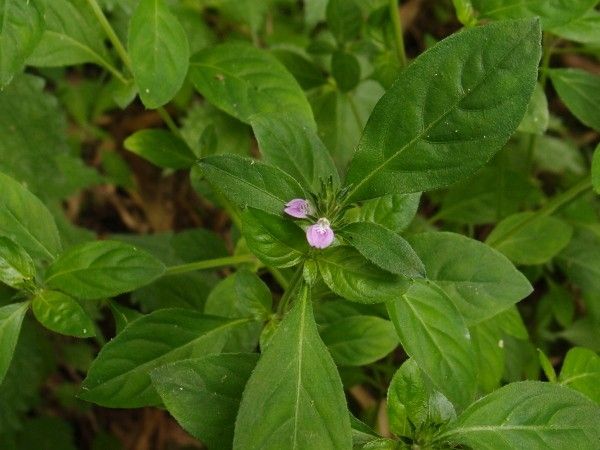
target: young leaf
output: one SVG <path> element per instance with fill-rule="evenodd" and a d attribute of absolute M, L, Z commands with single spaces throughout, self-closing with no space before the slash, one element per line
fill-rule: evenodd
<path fill-rule="evenodd" d="M 366 201 L 361 205 L 357 212 L 357 218 L 362 221 L 375 223 L 383 226 L 388 229 L 397 233 L 403 231 L 413 220 L 417 212 L 419 206 L 421 193 L 415 193 L 413 194 L 401 194 L 385 196 Z"/>
<path fill-rule="evenodd" d="M 600 403 L 600 358 L 594 351 L 584 348 L 576 347 L 569 350 L 565 358 L 559 377 L 560 384 L 567 386 L 582 393 L 597 403 Z"/>
<path fill-rule="evenodd" d="M 356 57 L 352 54 L 340 51 L 336 51 L 332 56 L 331 66 L 332 64 L 332 74 L 341 92 L 346 92 L 350 91 L 356 87 L 360 81 L 361 71 L 360 65 Z"/>
<path fill-rule="evenodd" d="M 383 270 L 366 260 L 357 250 L 349 246 L 335 246 L 319 252 L 316 257 L 320 273 L 328 287 L 335 293 L 349 300 L 361 303 L 378 303 L 399 298 L 410 287 L 410 280 Z"/>
<path fill-rule="evenodd" d="M 351 449 L 351 431 L 348 411 L 341 381 L 334 363 L 319 336 L 313 315 L 309 289 L 305 284 L 301 289 L 295 305 L 284 319 L 262 355 L 245 388 L 236 422 L 233 448 L 237 450 L 276 450 L 285 449 L 296 450 Z"/>
<path fill-rule="evenodd" d="M 184 429 L 212 449 L 223 450 L 230 450 L 232 446 L 235 420 L 244 388 L 258 360 L 258 354 L 240 353 L 211 355 L 203 358 L 182 360 L 154 369 L 151 373 L 152 382 L 167 409 Z"/>
<path fill-rule="evenodd" d="M 0 385 L 9 368 L 18 339 L 23 319 L 29 307 L 29 302 L 22 302 L 24 303 L 10 304 L 0 308 Z"/>
<path fill-rule="evenodd" d="M 184 169 L 190 167 L 197 159 L 185 142 L 168 131 L 160 129 L 145 129 L 137 132 L 127 138 L 123 144 L 126 149 L 148 160 L 159 167 L 177 169 Z"/>
<path fill-rule="evenodd" d="M 328 325 L 320 331 L 321 338 L 326 345 L 336 363 L 341 366 L 360 366 L 370 364 L 384 357 L 394 350 L 398 344 L 398 338 L 395 332 L 393 325 L 390 321 L 374 316 L 357 315 L 350 317 L 343 318 Z"/>
<path fill-rule="evenodd" d="M 471 0 L 480 18 L 509 19 L 540 17 L 544 30 L 551 30 L 556 27 L 564 25 L 582 16 L 596 4 L 598 0 L 487 0 Z"/>
<path fill-rule="evenodd" d="M 532 265 L 545 263 L 567 246 L 571 238 L 573 231 L 570 225 L 559 219 L 547 216 L 537 216 L 532 212 L 525 212 L 512 215 L 498 223 L 486 240 L 486 244 L 501 252 L 516 264 Z"/>
<path fill-rule="evenodd" d="M 545 375 L 549 382 L 556 382 L 557 378 L 555 370 L 551 362 L 547 356 L 542 350 L 538 348 L 537 350 L 539 363 Z"/>
<path fill-rule="evenodd" d="M 483 450 L 509 450 L 517 448 L 525 448 L 533 450 L 561 450 L 567 448 L 573 448 L 591 450 L 595 449 L 600 439 L 600 430 L 597 426 L 600 420 L 600 407 L 575 391 L 557 384 L 532 381 L 525 381 L 508 385 L 484 397 L 465 410 L 455 422 L 449 424 L 437 437 L 436 442 L 445 442 L 455 445 L 460 444 Z"/>
<path fill-rule="evenodd" d="M 321 179 L 326 181 L 331 175 L 335 185 L 339 185 L 339 176 L 330 155 L 315 131 L 310 125 L 305 124 L 293 116 L 280 113 L 275 114 L 259 114 L 252 116 L 251 124 L 265 162 L 276 166 L 289 174 L 302 184 L 304 188 L 315 192 L 319 192 Z"/>
<path fill-rule="evenodd" d="M 219 189 L 229 200 L 242 207 L 253 207 L 275 215 L 281 215 L 287 202 L 295 198 L 306 198 L 304 191 L 294 179 L 281 170 L 277 168 L 253 159 L 232 155 L 216 155 L 203 158 L 199 161 L 198 165 L 202 174 L 208 181 L 212 185 Z"/>
<path fill-rule="evenodd" d="M 305 234 L 292 220 L 269 214 L 254 208 L 248 208 L 242 215 L 242 231 L 249 249 L 265 264 L 276 267 L 290 267 L 298 264 L 305 259 L 309 249 Z"/>
<path fill-rule="evenodd" d="M 52 261 L 61 250 L 61 242 L 55 222 L 51 214 L 41 201 L 15 180 L 5 175 L 0 172 L 0 235 L 7 236 L 16 242 L 35 257 Z"/>
<path fill-rule="evenodd" d="M 105 297 L 111 297 L 134 290 L 150 283 L 163 274 L 165 270 L 164 265 L 148 253 L 126 244 L 115 241 L 98 241 L 86 243 L 73 247 L 60 256 L 47 270 L 45 280 L 47 286 L 64 292 L 77 298 L 90 299 L 97 299 Z"/>
<path fill-rule="evenodd" d="M 600 194 L 600 143 L 596 148 L 595 152 L 594 152 L 591 171 L 592 171 L 592 182 L 594 189 L 596 193 Z"/>
<path fill-rule="evenodd" d="M 90 369 L 82 385 L 81 398 L 107 407 L 118 408 L 131 408 L 160 404 L 160 398 L 151 385 L 150 373 L 153 369 L 179 360 L 198 357 L 220 352 L 225 342 L 228 331 L 237 325 L 247 322 L 247 319 L 230 320 L 209 316 L 187 309 L 162 309 L 142 317 L 129 324 L 123 331 L 103 347 Z"/>
<path fill-rule="evenodd" d="M 37 293 L 32 301 L 32 309 L 35 316 L 39 322 L 47 328 L 55 332 L 66 335 L 83 338 L 91 337 L 95 336 L 95 325 L 93 321 L 78 302 L 73 298 L 60 292 L 55 291 L 45 290 Z"/>
<path fill-rule="evenodd" d="M 475 359 L 469 332 L 460 313 L 449 297 L 441 289 L 429 282 L 415 281 L 408 291 L 401 297 L 387 303 L 388 312 L 405 351 L 429 377 L 436 388 L 458 407 L 464 407 L 473 399 L 476 384 Z"/>
<path fill-rule="evenodd" d="M 327 2 L 326 17 L 328 26 L 338 42 L 342 44 L 346 42 L 357 38 L 360 32 L 362 21 L 362 14 L 360 9 L 355 0 L 330 0 Z"/>
<path fill-rule="evenodd" d="M 570 68 L 571 69 L 554 69 L 550 71 L 550 77 L 555 88 L 559 96 L 567 107 L 581 122 L 597 131 L 600 131 L 600 112 L 597 107 L 600 102 L 600 76 L 588 72 L 583 70 Z"/>
<path fill-rule="evenodd" d="M 505 143 L 518 126 L 526 110 L 536 82 L 538 62 L 541 54 L 539 20 L 534 20 L 500 22 L 466 30 L 442 41 L 426 52 L 400 74 L 399 78 L 378 103 L 369 120 L 349 169 L 346 184 L 351 186 L 348 201 L 358 201 L 390 194 L 415 192 L 442 187 L 467 177 L 488 161 Z"/>
<path fill-rule="evenodd" d="M 354 222 L 341 229 L 339 233 L 343 237 L 365 257 L 378 266 L 392 273 L 408 278 L 424 278 L 426 272 L 423 264 L 408 242 L 398 235 L 382 226 L 369 222 Z"/>
<path fill-rule="evenodd" d="M 36 273 L 34 264 L 30 257 L 22 247 L 5 237 L 0 236 L 0 282 L 16 289 L 22 289 L 26 284 L 34 279 Z"/>
<path fill-rule="evenodd" d="M 518 271 L 506 257 L 484 244 L 461 235 L 447 232 L 428 232 L 409 237 L 409 242 L 425 266 L 427 277 L 441 287 L 458 308 L 468 324 L 472 325 L 498 314 L 524 298 L 532 292 L 532 288 L 526 277 Z"/>
<path fill-rule="evenodd" d="M 23 67 L 26 59 L 34 49 L 42 36 L 44 24 L 45 0 L 35 0 L 25 1 L 19 0 L 0 0 L 0 35 L 0 88 L 4 88 Z"/>
<path fill-rule="evenodd" d="M 294 78 L 277 59 L 266 51 L 247 44 L 237 43 L 227 43 L 202 50 L 192 57 L 190 68 L 190 79 L 198 91 L 211 103 L 229 114 L 246 123 L 250 123 L 253 115 L 263 113 L 279 113 L 283 111 L 314 127 L 314 121 L 311 108 L 302 90 Z"/>
<path fill-rule="evenodd" d="M 140 0 L 131 18 L 128 35 L 128 47 L 134 78 L 138 87 L 141 100 L 147 108 L 157 108 L 169 102 L 175 95 L 181 87 L 188 71 L 190 52 L 186 33 L 176 17 L 170 12 L 165 0 Z"/>

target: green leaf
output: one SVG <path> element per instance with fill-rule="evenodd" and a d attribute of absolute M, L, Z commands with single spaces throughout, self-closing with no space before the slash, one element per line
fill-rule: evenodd
<path fill-rule="evenodd" d="M 576 347 L 569 350 L 563 363 L 559 378 L 560 383 L 578 391 L 582 393 L 597 403 L 600 403 L 600 358 L 594 351 L 584 348 Z"/>
<path fill-rule="evenodd" d="M 23 248 L 8 238 L 0 236 L 0 282 L 16 289 L 22 289 L 30 282 L 34 279 L 36 272 L 34 264 L 30 257 Z"/>
<path fill-rule="evenodd" d="M 339 89 L 343 92 L 347 92 L 355 88 L 360 81 L 361 75 L 361 70 L 360 65 L 356 57 L 352 54 L 340 51 L 333 52 L 331 63 L 332 67 L 332 74 L 336 82 Z"/>
<path fill-rule="evenodd" d="M 555 370 L 551 362 L 547 356 L 542 350 L 538 348 L 537 350 L 539 363 L 545 375 L 549 382 L 556 382 L 557 378 Z"/>
<path fill-rule="evenodd" d="M 327 77 L 325 73 L 320 67 L 310 60 L 306 58 L 298 52 L 284 48 L 277 48 L 272 50 L 272 52 L 277 58 L 295 78 L 303 89 L 308 90 L 322 85 L 327 82 Z"/>
<path fill-rule="evenodd" d="M 419 206 L 421 194 L 416 192 L 415 194 L 401 194 L 385 196 L 363 202 L 361 206 L 356 211 L 356 216 L 351 211 L 351 218 L 367 222 L 372 222 L 383 226 L 394 232 L 401 232 L 408 227 L 413 220 L 417 212 Z"/>
<path fill-rule="evenodd" d="M 281 215 L 287 202 L 295 198 L 307 198 L 303 190 L 295 180 L 280 169 L 250 158 L 245 158 L 234 155 L 217 155 L 203 158 L 198 163 L 201 172 L 211 185 L 219 189 L 228 199 L 241 207 L 253 207 L 275 215 Z"/>
<path fill-rule="evenodd" d="M 235 421 L 244 388 L 258 360 L 258 354 L 240 353 L 211 355 L 203 358 L 183 360 L 157 368 L 151 372 L 152 383 L 168 410 L 184 429 L 212 449 L 227 450 L 232 448 Z"/>
<path fill-rule="evenodd" d="M 596 233 L 583 227 L 577 227 L 574 234 L 573 238 L 569 244 L 556 258 L 570 280 L 575 284 L 587 295 L 595 297 L 600 290 L 600 233 Z"/>
<path fill-rule="evenodd" d="M 600 76 L 588 72 L 580 69 L 568 68 L 570 69 L 553 69 L 549 72 L 553 85 L 561 99 L 570 111 L 584 124 L 600 132 L 600 113 L 597 106 L 600 102 Z"/>
<path fill-rule="evenodd" d="M 425 277 L 426 270 L 418 256 L 407 241 L 398 235 L 384 227 L 370 222 L 354 222 L 341 229 L 338 233 L 342 236 L 366 258 L 380 267 L 392 273 L 411 279 Z"/>
<path fill-rule="evenodd" d="M 585 44 L 600 44 L 600 12 L 594 9 L 591 9 L 582 16 L 562 26 L 553 29 L 552 33 L 565 39 Z"/>
<path fill-rule="evenodd" d="M 136 310 L 119 304 L 118 302 L 112 300 L 108 302 L 115 322 L 116 334 L 121 333 L 130 323 L 139 318 L 142 317 L 143 314 Z"/>
<path fill-rule="evenodd" d="M 17 344 L 23 319 L 29 307 L 29 302 L 22 302 L 24 303 L 10 304 L 0 308 L 0 385 L 10 366 L 14 351 Z"/>
<path fill-rule="evenodd" d="M 596 193 L 600 194 L 600 143 L 596 148 L 593 157 L 591 172 L 592 172 L 592 182 L 594 189 Z"/>
<path fill-rule="evenodd" d="M 155 109 L 169 102 L 177 93 L 181 87 L 188 71 L 190 52 L 186 33 L 176 17 L 170 12 L 165 0 L 140 0 L 131 18 L 128 35 L 128 49 L 131 60 L 132 71 L 139 90 L 141 100 L 147 108 Z"/>
<path fill-rule="evenodd" d="M 180 360 L 198 357 L 220 352 L 225 342 L 229 330 L 238 325 L 245 323 L 247 319 L 230 320 L 209 316 L 187 309 L 162 309 L 142 317 L 129 324 L 123 331 L 103 347 L 90 369 L 82 385 L 81 398 L 110 408 L 131 408 L 160 404 L 160 398 L 151 384 L 150 374 L 153 369 Z"/>
<path fill-rule="evenodd" d="M 582 395 L 565 387 L 556 384 L 533 381 L 525 381 L 508 385 L 484 397 L 472 405 L 459 416 L 457 421 L 448 425 L 437 438 L 437 442 L 448 442 L 455 445 L 460 444 L 483 450 L 510 450 L 518 448 L 533 450 L 561 450 L 567 448 L 591 450 L 595 449 L 600 439 L 600 430 L 597 426 L 600 420 L 600 408 Z"/>
<path fill-rule="evenodd" d="M 511 319 L 508 312 L 504 312 L 478 323 L 470 328 L 470 332 L 476 356 L 476 366 L 477 382 L 480 393 L 484 394 L 492 391 L 500 387 L 501 380 L 504 373 L 506 356 L 504 346 L 504 338 L 506 333 L 503 327 L 505 322 Z"/>
<path fill-rule="evenodd" d="M 115 296 L 122 293 L 129 292 L 150 283 L 164 273 L 165 269 L 164 265 L 148 253 L 126 244 L 115 241 L 97 241 L 86 243 L 73 247 L 59 257 L 47 270 L 45 281 L 48 287 L 60 290 L 77 298 L 92 299 Z"/>
<path fill-rule="evenodd" d="M 88 4 L 85 0 L 52 0 L 47 2 L 45 15 L 46 21 L 46 28 L 41 40 L 27 61 L 29 65 L 41 67 L 50 67 L 67 66 L 88 63 L 95 63 L 115 70 L 104 44 L 105 37 L 103 31 Z"/>
<path fill-rule="evenodd" d="M 51 260 L 61 251 L 61 242 L 55 222 L 51 214 L 41 201 L 15 180 L 5 175 L 0 172 L 0 235 L 6 236 L 16 242 L 35 257 Z"/>
<path fill-rule="evenodd" d="M 503 146 L 522 120 L 535 86 L 540 55 L 540 29 L 538 20 L 520 20 L 495 23 L 465 30 L 444 40 L 418 57 L 416 61 L 404 70 L 376 106 L 367 124 L 347 176 L 346 184 L 352 186 L 347 201 L 365 200 L 389 194 L 416 192 L 442 187 L 467 177 L 481 167 Z"/>
<path fill-rule="evenodd" d="M 44 291 L 39 291 L 32 300 L 32 309 L 35 316 L 39 322 L 47 328 L 55 332 L 66 335 L 83 338 L 91 337 L 95 336 L 95 325 L 93 321 L 78 302 L 73 298 L 60 292 L 46 290 Z"/>
<path fill-rule="evenodd" d="M 570 240 L 573 232 L 572 227 L 564 221 L 553 217 L 538 215 L 532 212 L 524 212 L 509 216 L 497 224 L 486 240 L 486 244 L 501 252 L 516 264 L 531 265 L 542 264 L 548 261 L 566 247 Z"/>
<path fill-rule="evenodd" d="M 244 122 L 249 123 L 253 115 L 261 113 L 277 113 L 284 111 L 307 124 L 314 124 L 311 108 L 302 90 L 294 78 L 276 58 L 266 51 L 244 43 L 227 43 L 203 50 L 192 57 L 190 68 L 190 79 L 198 91 L 211 103 L 231 115 Z"/>
<path fill-rule="evenodd" d="M 540 17 L 544 30 L 551 30 L 556 27 L 564 25 L 582 16 L 596 4 L 598 0 L 487 0 L 471 0 L 480 18 L 509 19 Z"/>
<path fill-rule="evenodd" d="M 395 326 L 404 350 L 430 378 L 436 388 L 458 407 L 463 407 L 470 403 L 475 393 L 476 378 L 474 353 L 469 332 L 460 313 L 449 297 L 439 288 L 432 283 L 416 281 L 403 296 L 387 303 L 388 313 Z"/>
<path fill-rule="evenodd" d="M 349 300 L 361 303 L 378 303 L 396 299 L 406 291 L 410 285 L 410 281 L 404 278 L 381 269 L 364 258 L 357 250 L 349 246 L 334 246 L 317 253 L 317 261 L 320 273 L 328 287 L 335 293 Z"/>
<path fill-rule="evenodd" d="M 242 215 L 242 231 L 249 249 L 266 265 L 277 267 L 289 267 L 297 265 L 306 258 L 309 250 L 305 234 L 292 220 L 269 214 L 253 208 L 248 208 Z"/>
<path fill-rule="evenodd" d="M 355 0 L 329 0 L 327 4 L 326 17 L 329 28 L 339 43 L 343 43 L 358 38 L 362 23 L 362 14 L 360 9 Z"/>
<path fill-rule="evenodd" d="M 543 135 L 547 130 L 549 123 L 549 117 L 548 102 L 544 90 L 538 82 L 532 96 L 526 112 L 518 128 L 518 131 L 532 134 Z"/>
<path fill-rule="evenodd" d="M 339 366 L 361 366 L 370 364 L 384 357 L 394 350 L 398 344 L 398 338 L 391 322 L 387 320 L 374 316 L 357 315 L 340 319 L 328 325 L 320 331 L 321 338 L 326 345 L 334 360 Z"/>
<path fill-rule="evenodd" d="M 305 284 L 301 289 L 294 306 L 283 320 L 259 361 L 244 391 L 236 423 L 233 449 L 243 450 L 276 450 L 285 449 L 296 450 L 351 449 L 351 432 L 348 411 L 341 381 L 334 363 L 319 336 L 313 315 L 309 289 Z"/>
<path fill-rule="evenodd" d="M 319 192 L 321 180 L 327 180 L 331 175 L 335 185 L 339 185 L 339 176 L 329 153 L 312 127 L 302 122 L 293 116 L 283 114 L 279 112 L 275 114 L 259 114 L 252 117 L 251 122 L 260 150 L 265 162 L 281 169 L 296 179 L 304 188 L 315 192 Z"/>
<path fill-rule="evenodd" d="M 468 324 L 472 325 L 487 319 L 509 308 L 530 294 L 533 290 L 527 278 L 517 270 L 507 258 L 483 243 L 458 234 L 446 232 L 428 232 L 409 237 L 409 242 L 424 264 L 428 278 L 440 286 L 458 308 Z"/>
<path fill-rule="evenodd" d="M 0 88 L 4 88 L 23 67 L 26 59 L 34 49 L 42 36 L 44 24 L 45 1 L 39 0 L 24 1 L 20 0 L 0 0 Z"/>
<path fill-rule="evenodd" d="M 136 154 L 158 166 L 163 168 L 182 169 L 189 168 L 197 159 L 185 142 L 168 131 L 160 129 L 144 129 L 137 132 L 127 138 L 123 144 L 126 149 Z"/>

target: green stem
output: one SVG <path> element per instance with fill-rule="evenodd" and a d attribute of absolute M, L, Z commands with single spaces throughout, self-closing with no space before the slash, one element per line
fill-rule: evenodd
<path fill-rule="evenodd" d="M 96 0 L 87 0 L 88 3 L 101 26 L 121 59 L 127 68 L 131 71 L 131 64 L 128 53 L 110 24 Z"/>
<path fill-rule="evenodd" d="M 294 294 L 303 278 L 303 267 L 301 264 L 296 270 L 293 275 L 288 287 L 284 293 L 278 305 L 277 312 L 278 316 L 283 316 L 283 315 L 287 309 L 287 307 L 292 296 Z"/>
<path fill-rule="evenodd" d="M 159 115 L 163 121 L 167 126 L 172 133 L 179 138 L 182 139 L 181 133 L 178 127 L 168 112 L 164 107 L 158 107 L 156 110 Z"/>
<path fill-rule="evenodd" d="M 165 275 L 166 276 L 190 272 L 200 270 L 210 269 L 228 266 L 234 266 L 239 264 L 256 262 L 255 255 L 247 254 L 245 255 L 240 255 L 206 260 L 174 266 L 167 268 Z"/>
<path fill-rule="evenodd" d="M 398 0 L 389 0 L 389 10 L 390 16 L 393 26 L 395 41 L 396 50 L 399 63 L 401 69 L 407 66 L 407 59 L 405 49 L 403 34 L 402 25 L 400 17 L 399 10 Z"/>

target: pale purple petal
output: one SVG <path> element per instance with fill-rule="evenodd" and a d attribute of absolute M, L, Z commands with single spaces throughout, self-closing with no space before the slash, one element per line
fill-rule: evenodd
<path fill-rule="evenodd" d="M 329 246 L 333 243 L 335 236 L 334 232 L 331 228 L 328 220 L 322 217 L 317 223 L 307 228 L 306 233 L 307 241 L 311 246 L 316 248 L 323 249 Z"/>
<path fill-rule="evenodd" d="M 284 212 L 293 217 L 302 219 L 306 218 L 311 213 L 312 209 L 310 203 L 304 199 L 296 198 L 288 202 L 285 206 Z"/>

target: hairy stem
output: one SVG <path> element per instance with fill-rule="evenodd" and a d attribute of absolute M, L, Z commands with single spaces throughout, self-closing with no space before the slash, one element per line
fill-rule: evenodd
<path fill-rule="evenodd" d="M 256 262 L 254 255 L 248 254 L 244 255 L 231 256 L 220 258 L 205 260 L 174 266 L 167 268 L 165 275 L 166 276 L 190 272 L 200 270 L 210 269 L 229 266 L 234 266 L 239 264 Z"/>
<path fill-rule="evenodd" d="M 407 59 L 405 51 L 405 47 L 404 42 L 402 25 L 399 12 L 399 6 L 397 0 L 389 0 L 389 10 L 390 16 L 393 26 L 395 41 L 396 50 L 397 56 L 399 62 L 400 68 L 406 67 L 407 63 Z"/>

